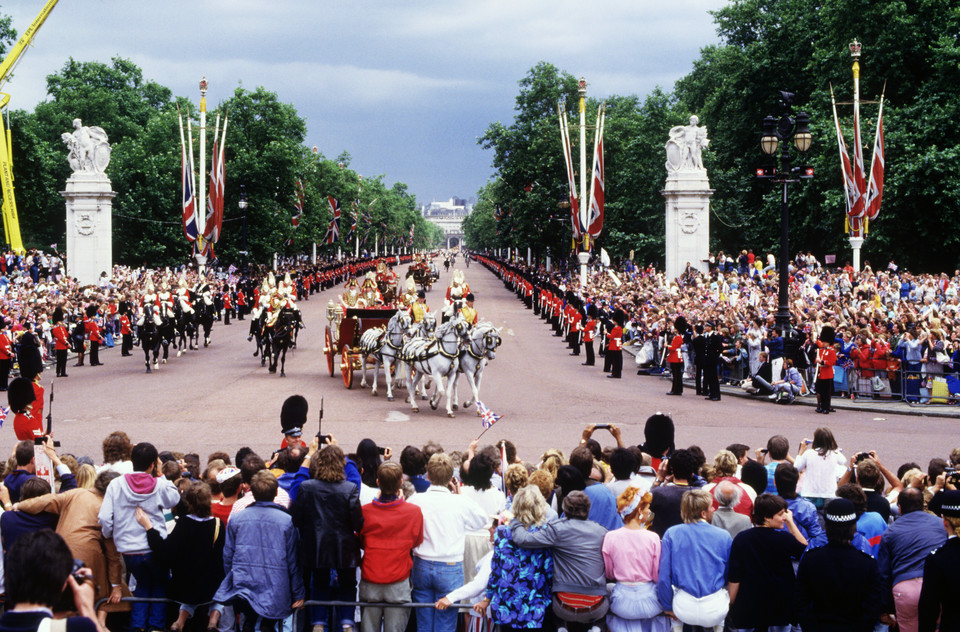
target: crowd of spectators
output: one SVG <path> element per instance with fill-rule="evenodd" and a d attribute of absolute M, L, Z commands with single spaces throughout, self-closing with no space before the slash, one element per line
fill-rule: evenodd
<path fill-rule="evenodd" d="M 891 261 L 884 269 L 873 269 L 868 263 L 858 272 L 848 263 L 841 267 L 824 267 L 811 253 L 799 253 L 788 265 L 788 307 L 792 331 L 784 332 L 775 319 L 778 311 L 778 268 L 773 256 L 758 257 L 746 249 L 735 258 L 721 253 L 710 258 L 708 274 L 689 266 L 678 279 L 667 279 L 663 271 L 625 261 L 611 268 L 591 267 L 585 287 L 580 285 L 578 275 L 515 258 L 480 257 L 538 312 L 546 308 L 554 318 L 559 307 L 543 304 L 542 297 L 560 300 L 561 329 L 567 333 L 571 324 L 564 309 L 571 304 L 587 323 L 594 307 L 600 336 L 612 329 L 615 315 L 622 316 L 622 345 L 636 345 L 636 361 L 640 371 L 667 370 L 669 349 L 677 318 L 683 316 L 689 326 L 680 351 L 686 379 L 693 379 L 705 360 L 696 352 L 693 341 L 709 324 L 724 341 L 718 369 L 722 379 L 732 382 L 750 381 L 763 368 L 762 352 L 774 368 L 768 382 L 783 382 L 790 360 L 807 387 L 813 388 L 817 339 L 824 325 L 834 327 L 839 344 L 833 391 L 848 398 L 894 398 L 922 404 L 960 404 L 960 300 L 960 269 L 950 274 L 914 274 Z M 604 337 L 599 337 L 601 356 L 607 347 Z"/>
<path fill-rule="evenodd" d="M 24 611 L 77 613 L 100 631 L 289 630 L 297 624 L 311 632 L 454 631 L 461 616 L 470 630 L 665 631 L 669 629 L 872 630 L 897 623 L 900 630 L 956 629 L 960 609 L 950 590 L 960 550 L 953 535 L 960 526 L 960 491 L 956 491 L 960 449 L 928 463 L 885 464 L 875 451 L 845 455 L 831 429 L 819 427 L 812 438 L 774 436 L 757 449 L 735 442 L 709 459 L 698 446 L 677 447 L 673 420 L 657 412 L 646 421 L 643 436 L 626 440 L 618 426 L 588 426 L 572 449 L 520 455 L 510 441 L 449 451 L 437 443 L 403 447 L 396 462 L 392 450 L 366 438 L 349 454 L 329 434 L 304 441 L 307 401 L 292 395 L 281 411 L 282 447 L 265 458 L 248 448 L 201 457 L 163 450 L 118 431 L 108 436 L 98 457 L 58 455 L 52 443 L 20 442 L 7 465 L 1 490 L 0 541 L 5 559 L 22 564 L 21 548 L 56 533 L 82 565 L 92 593 L 64 605 L 23 604 L 25 569 L 7 571 L 5 628 L 6 617 Z M 43 457 L 53 460 L 56 482 L 38 472 Z M 412 610 L 389 605 L 413 602 L 433 605 Z M 609 431 L 607 446 L 594 437 L 601 427 Z M 89 607 L 95 593 L 99 612 Z"/>

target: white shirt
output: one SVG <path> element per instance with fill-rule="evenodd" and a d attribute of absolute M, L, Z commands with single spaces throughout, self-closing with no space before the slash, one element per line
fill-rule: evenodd
<path fill-rule="evenodd" d="M 797 470 L 804 473 L 801 490 L 803 497 L 834 498 L 838 479 L 845 473 L 847 460 L 845 456 L 839 451 L 828 451 L 822 458 L 816 450 L 811 448 L 805 451 L 797 457 L 794 464 Z"/>
<path fill-rule="evenodd" d="M 497 516 L 504 510 L 506 502 L 506 496 L 500 489 L 493 487 L 480 491 L 470 485 L 461 487 L 460 495 L 466 498 L 473 500 L 484 512 L 488 519 L 488 521 L 478 529 L 472 529 L 468 532 L 472 535 L 480 535 L 489 536 L 487 528 L 492 520 L 492 516 Z"/>
<path fill-rule="evenodd" d="M 454 563 L 463 561 L 466 531 L 479 529 L 488 523 L 487 515 L 480 506 L 470 499 L 460 495 L 454 495 L 444 487 L 432 485 L 427 491 L 412 496 L 408 502 L 418 506 L 422 510 L 424 536 L 423 543 L 413 550 L 414 555 L 428 561 Z"/>

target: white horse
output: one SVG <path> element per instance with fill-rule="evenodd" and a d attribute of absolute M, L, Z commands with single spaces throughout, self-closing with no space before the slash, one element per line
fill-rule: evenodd
<path fill-rule="evenodd" d="M 460 356 L 460 368 L 454 379 L 454 400 L 459 401 L 457 386 L 460 374 L 465 376 L 472 390 L 472 399 L 463 402 L 464 409 L 468 408 L 478 400 L 484 366 L 495 358 L 496 350 L 502 343 L 500 332 L 490 321 L 484 321 L 474 326 L 468 335 Z"/>
<path fill-rule="evenodd" d="M 436 410 L 442 394 L 446 395 L 447 401 L 446 408 L 448 417 L 454 417 L 452 402 L 454 379 L 459 366 L 461 340 L 467 330 L 467 323 L 459 317 L 445 323 L 437 328 L 435 335 L 429 339 L 412 339 L 405 344 L 401 352 L 401 359 L 408 364 L 409 372 L 407 379 L 407 387 L 413 412 L 419 412 L 415 395 L 417 387 L 424 376 L 429 375 L 435 384 L 435 393 L 430 399 L 430 407 Z"/>
<path fill-rule="evenodd" d="M 380 327 L 367 330 L 361 337 L 360 343 L 361 367 L 362 372 L 361 387 L 367 387 L 367 357 L 371 356 L 375 357 L 372 387 L 372 395 L 377 396 L 378 375 L 381 365 L 384 367 L 388 401 L 393 401 L 393 381 L 391 374 L 393 367 L 399 368 L 400 364 L 398 358 L 404 342 L 405 333 L 410 326 L 410 316 L 405 312 L 397 311 L 384 328 Z"/>

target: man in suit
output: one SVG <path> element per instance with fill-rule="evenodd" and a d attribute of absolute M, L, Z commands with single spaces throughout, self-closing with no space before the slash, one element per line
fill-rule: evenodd
<path fill-rule="evenodd" d="M 721 354 L 723 350 L 723 340 L 721 335 L 714 331 L 714 326 L 712 322 L 708 321 L 704 323 L 705 351 L 705 362 L 704 366 L 705 376 L 705 386 L 706 394 L 705 398 L 711 401 L 720 401 L 721 397 L 719 387 L 719 380 L 718 367 Z"/>
<path fill-rule="evenodd" d="M 943 526 L 948 539 L 943 545 L 928 555 L 924 564 L 922 586 L 919 599 L 919 622 L 918 631 L 923 632 L 934 632 L 939 618 L 940 622 L 940 630 L 954 630 L 960 628 L 960 603 L 955 597 L 956 568 L 960 568 L 960 538 L 956 537 L 960 531 L 960 491 L 953 490 L 943 493 L 941 509 Z"/>

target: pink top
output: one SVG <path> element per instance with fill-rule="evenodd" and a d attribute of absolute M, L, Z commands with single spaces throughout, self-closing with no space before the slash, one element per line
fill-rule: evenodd
<path fill-rule="evenodd" d="M 646 529 L 637 530 L 623 527 L 607 533 L 603 540 L 602 551 L 607 578 L 628 582 L 657 582 L 661 547 L 660 537 L 654 532 Z"/>

